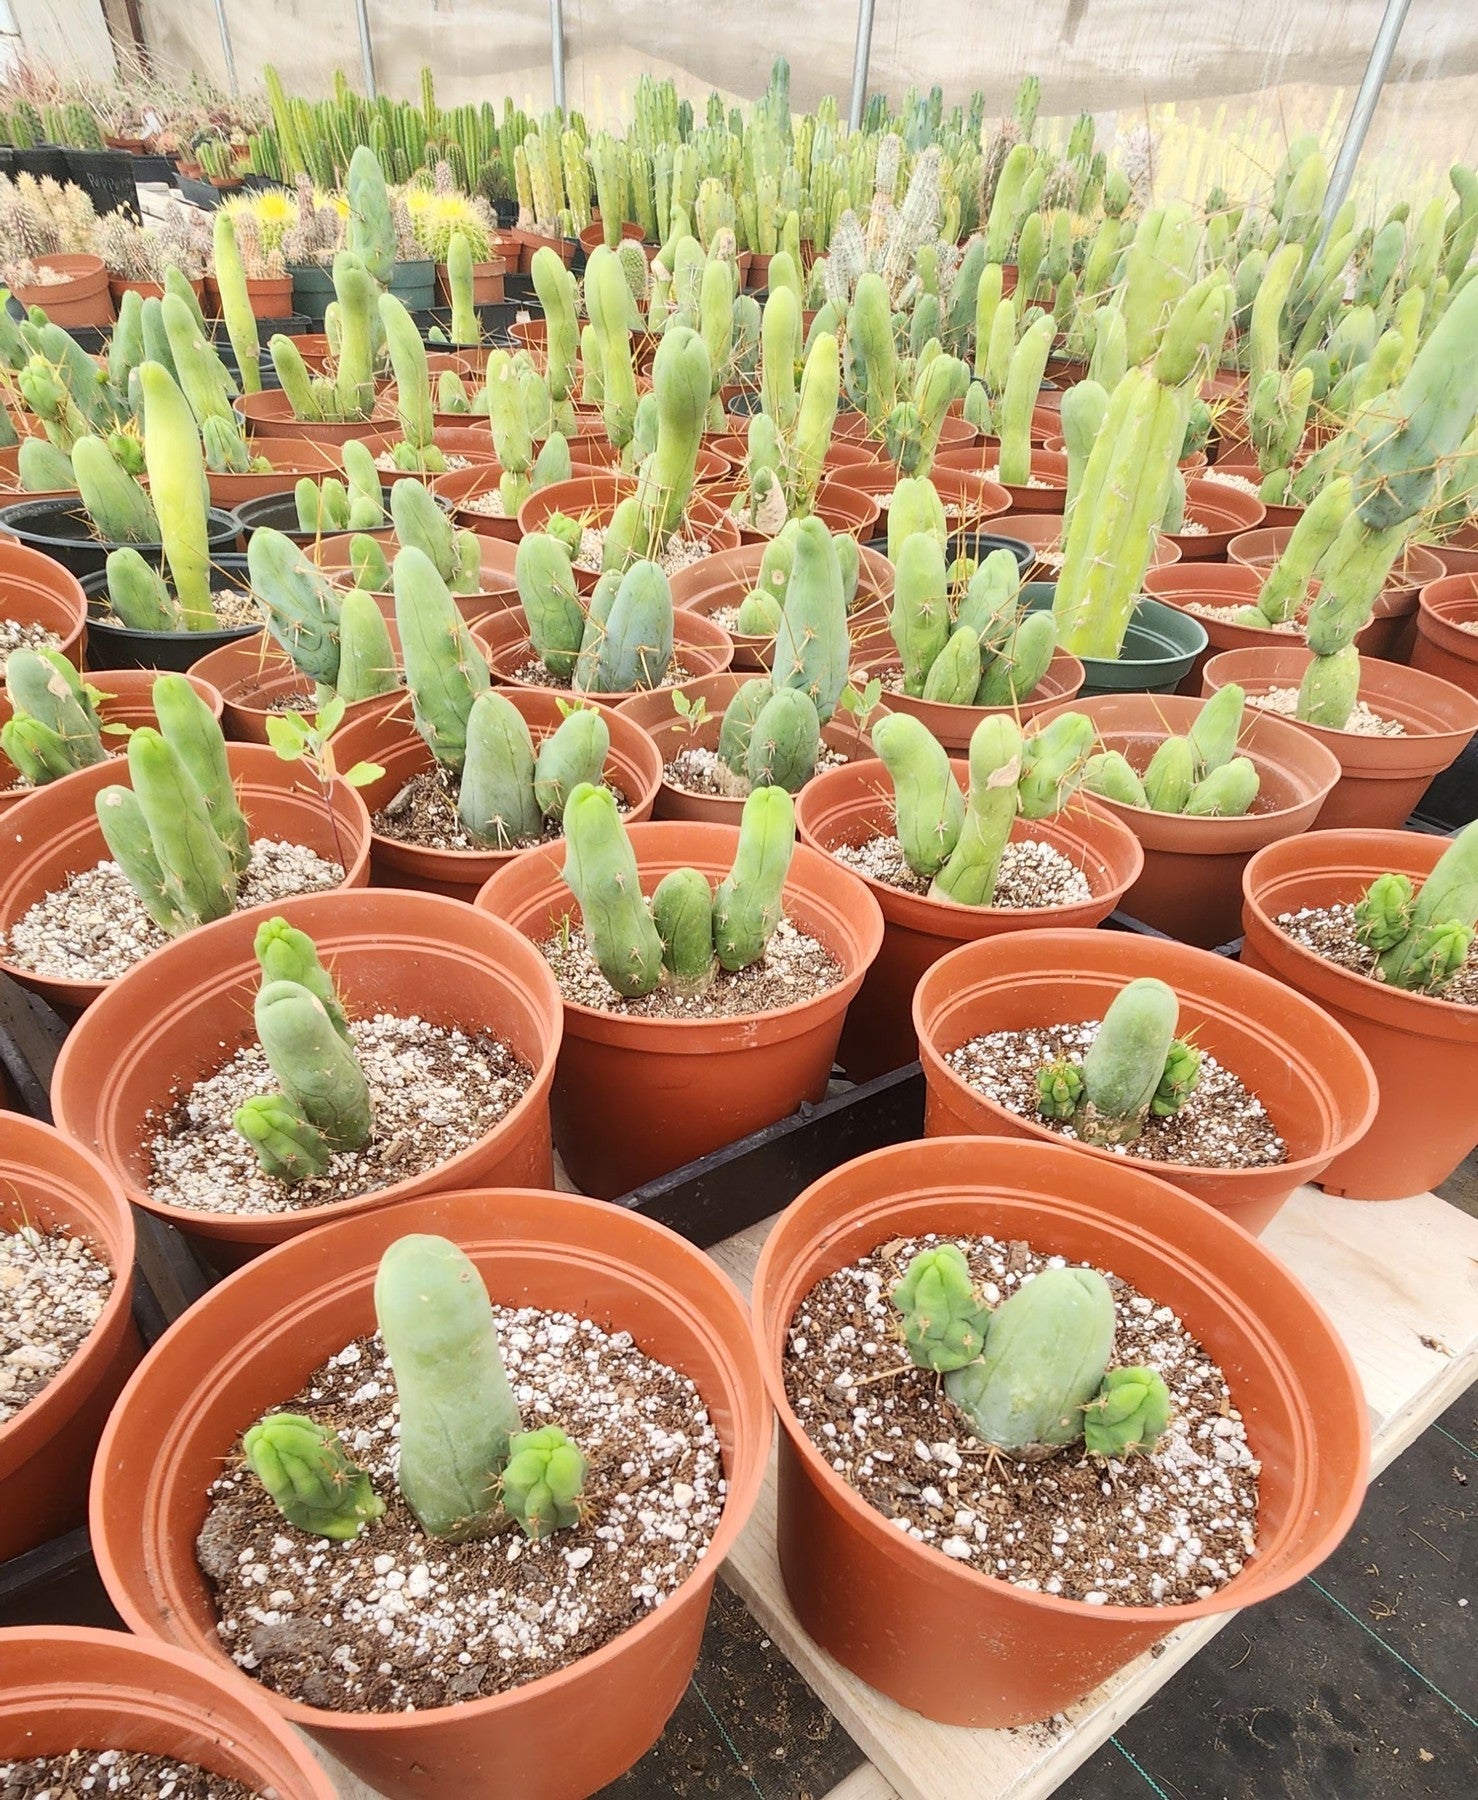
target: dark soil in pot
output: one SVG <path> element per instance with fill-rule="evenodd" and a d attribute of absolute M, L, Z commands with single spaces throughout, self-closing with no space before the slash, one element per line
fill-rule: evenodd
<path fill-rule="evenodd" d="M 0 1763 L 0 1794 L 11 1800 L 69 1800 L 70 1796 L 128 1794 L 146 1800 L 167 1795 L 169 1800 L 259 1800 L 253 1788 L 169 1756 L 109 1748 L 102 1750 L 80 1749 L 64 1754 Z"/>
<path fill-rule="evenodd" d="M 1040 1461 L 991 1450 L 973 1435 L 931 1371 L 901 1364 L 891 1294 L 915 1254 L 944 1240 L 962 1249 L 978 1290 L 995 1307 L 1053 1261 L 1019 1239 L 898 1236 L 823 1279 L 801 1300 L 788 1332 L 783 1371 L 787 1394 L 807 1435 L 845 1482 L 908 1536 L 963 1564 L 1020 1587 L 1094 1605 L 1183 1604 L 1208 1597 L 1240 1572 L 1255 1553 L 1258 1468 L 1223 1373 L 1168 1309 L 1104 1269 L 1115 1300 L 1114 1366 L 1154 1366 L 1168 1383 L 1174 1410 L 1168 1434 L 1152 1452 L 1113 1462 L 1089 1458 L 1080 1442 Z"/>

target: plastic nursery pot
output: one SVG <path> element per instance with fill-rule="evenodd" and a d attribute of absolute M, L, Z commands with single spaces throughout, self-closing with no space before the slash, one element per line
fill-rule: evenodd
<path fill-rule="evenodd" d="M 1409 666 L 1454 684 L 1470 695 L 1478 698 L 1478 573 L 1449 574 L 1427 585 L 1420 595 L 1415 640 Z"/>
<path fill-rule="evenodd" d="M 0 538 L 7 534 L 80 578 L 105 572 L 107 555 L 120 545 L 98 537 L 77 493 L 52 499 L 16 501 L 0 508 Z M 237 550 L 240 528 L 233 513 L 213 506 L 208 515 L 208 548 L 213 559 Z M 162 545 L 141 543 L 131 546 L 157 565 L 162 561 Z"/>
<path fill-rule="evenodd" d="M 492 1697 L 407 1713 L 344 1713 L 313 1708 L 255 1688 L 260 1703 L 315 1738 L 389 1800 L 442 1800 L 451 1792 L 518 1794 L 521 1800 L 582 1800 L 616 1778 L 652 1745 L 682 1695 L 695 1664 L 715 1575 L 755 1507 L 773 1428 L 745 1307 L 718 1267 L 673 1232 L 628 1211 L 565 1194 L 486 1189 L 428 1197 L 317 1230 L 241 1271 L 192 1307 L 149 1356 L 111 1420 L 92 1505 L 95 1551 L 109 1594 L 132 1630 L 188 1648 L 231 1671 L 231 1690 L 252 1691 L 219 1647 L 211 1595 L 193 1554 L 209 1487 L 246 1427 L 294 1392 L 313 1368 L 374 1326 L 373 1285 L 379 1257 L 401 1235 L 419 1231 L 451 1237 L 473 1258 L 496 1303 L 570 1312 L 631 1334 L 642 1351 L 689 1376 L 719 1432 L 727 1487 L 723 1513 L 707 1553 L 681 1586 L 616 1638 L 562 1670 Z"/>
<path fill-rule="evenodd" d="M 973 529 L 1008 512 L 1011 497 L 1000 483 L 973 469 L 947 467 L 936 463 L 929 476 L 945 509 L 947 522 L 952 532 Z M 878 499 L 881 518 L 878 530 L 885 533 L 887 508 L 901 478 L 894 464 L 885 461 L 856 464 L 838 469 L 828 477 L 828 486 L 839 485 Z"/>
<path fill-rule="evenodd" d="M 1186 484 L 1185 521 L 1204 527 L 1200 532 L 1184 531 L 1167 535 L 1166 540 L 1176 546 L 1183 560 L 1190 561 L 1225 558 L 1232 538 L 1261 526 L 1267 510 L 1261 500 L 1225 482 L 1193 477 Z"/>
<path fill-rule="evenodd" d="M 753 1292 L 763 1371 L 781 1423 L 777 1549 L 787 1592 L 805 1631 L 853 1673 L 900 1704 L 944 1724 L 1001 1728 L 1046 1718 L 1071 1704 L 1180 1625 L 1245 1607 L 1294 1585 L 1333 1551 L 1356 1517 L 1367 1479 L 1370 1427 L 1359 1379 L 1337 1332 L 1308 1292 L 1258 1240 L 1185 1193 L 1115 1158 L 1098 1165 L 1065 1146 L 999 1140 L 983 1156 L 980 1138 L 955 1137 L 889 1147 L 845 1164 L 811 1186 L 788 1208 L 761 1251 Z M 1222 1369 L 1261 1466 L 1257 1554 L 1232 1581 L 1202 1601 L 1156 1607 L 1093 1605 L 1020 1587 L 976 1571 L 901 1532 L 845 1482 L 807 1438 L 784 1390 L 783 1359 L 789 1322 L 816 1282 L 901 1234 L 986 1234 L 1110 1270 L 1173 1312 Z"/>
<path fill-rule="evenodd" d="M 88 684 L 104 696 L 97 704 L 97 712 L 104 726 L 156 726 L 157 719 L 152 702 L 155 671 L 128 669 L 88 673 Z M 35 790 L 15 784 L 21 779 L 12 761 L 0 751 L 0 813 L 4 813 Z M 192 674 L 187 677 L 193 690 L 208 704 L 217 720 L 222 716 L 223 696 L 208 682 Z M 9 722 L 14 710 L 5 689 L 0 685 L 0 727 Z M 106 738 L 104 748 L 120 755 L 126 747 L 126 738 L 120 735 Z"/>
<path fill-rule="evenodd" d="M 709 618 L 717 611 L 738 608 L 755 586 L 766 550 L 763 544 L 746 544 L 735 549 L 718 552 L 675 572 L 669 583 L 675 608 Z M 878 551 L 860 546 L 858 588 L 849 612 L 849 627 L 855 636 L 862 625 L 868 628 L 864 635 L 870 637 L 875 627 L 886 631 L 887 612 L 893 595 L 894 566 Z M 733 669 L 750 673 L 767 671 L 772 654 L 773 638 L 757 634 L 746 634 L 725 626 L 734 646 Z"/>
<path fill-rule="evenodd" d="M 87 1478 L 103 1422 L 143 1349 L 132 1319 L 135 1244 L 134 1221 L 120 1184 L 97 1158 L 50 1127 L 16 1112 L 0 1112 L 0 1230 L 9 1232 L 23 1225 L 60 1230 L 85 1241 L 113 1275 L 113 1284 L 97 1323 L 64 1365 L 31 1400 L 0 1426 L 0 1564 L 61 1533 L 85 1519 Z M 11 1692 L 9 1665 L 4 1691 Z"/>
<path fill-rule="evenodd" d="M 824 1095 L 844 1015 L 882 942 L 883 916 L 860 880 L 831 859 L 797 844 L 781 901 L 785 916 L 823 945 L 843 968 L 842 980 L 824 993 L 773 1011 L 721 1018 L 641 1019 L 565 1001 L 565 1033 L 553 1094 L 555 1141 L 571 1179 L 584 1192 L 612 1198 L 781 1118 Z M 475 905 L 504 919 L 537 944 L 550 938 L 567 917 L 579 928 L 579 908 L 561 876 L 563 844 L 527 850 L 491 878 Z M 650 822 L 629 828 L 645 895 L 673 868 L 693 867 L 715 885 L 730 872 L 738 842 L 737 828 L 719 824 Z"/>
<path fill-rule="evenodd" d="M 1029 696 L 1012 705 L 985 707 L 930 701 L 885 688 L 880 703 L 882 711 L 907 713 L 919 719 L 946 749 L 963 753 L 968 750 L 970 739 L 981 720 L 993 713 L 1007 713 L 1022 723 L 1075 698 L 1086 679 L 1083 663 L 1063 650 L 1054 650 L 1048 668 Z M 875 643 L 859 650 L 853 665 L 864 677 L 901 675 L 901 661 L 891 633 L 883 633 Z"/>
<path fill-rule="evenodd" d="M 89 607 L 88 663 L 153 671 L 189 672 L 197 661 L 217 648 L 255 635 L 261 628 L 259 623 L 197 631 L 148 631 L 126 627 L 111 617 L 106 573 L 84 577 L 82 583 Z M 250 589 L 246 558 L 233 553 L 220 556 L 212 567 L 212 588 Z"/>
<path fill-rule="evenodd" d="M 54 1625 L 0 1631 L 0 1654 L 7 1676 L 0 1702 L 0 1763 L 69 1753 L 75 1749 L 112 1749 L 164 1756 L 238 1783 L 253 1793 L 271 1793 L 283 1800 L 334 1800 L 335 1786 L 300 1738 L 242 1681 L 225 1675 L 203 1657 L 113 1631 Z"/>
<path fill-rule="evenodd" d="M 1240 817 L 1192 817 L 1129 806 L 1098 796 L 1094 798 L 1137 836 L 1144 851 L 1144 867 L 1126 896 L 1125 907 L 1134 917 L 1183 942 L 1213 948 L 1238 935 L 1241 872 L 1251 854 L 1269 842 L 1310 829 L 1340 777 L 1339 763 L 1330 751 L 1280 718 L 1248 707 L 1236 750 L 1253 761 L 1261 783 L 1251 811 Z M 1115 694 L 1072 703 L 1071 709 L 1092 721 L 1102 748 L 1120 751 L 1140 775 L 1166 736 L 1186 734 L 1206 703 L 1204 699 L 1175 695 Z M 1044 728 L 1056 713 L 1041 716 Z"/>
<path fill-rule="evenodd" d="M 1461 526 L 1440 542 L 1432 542 L 1428 546 L 1442 563 L 1447 575 L 1470 574 L 1478 573 L 1478 522 L 1469 522 Z"/>
<path fill-rule="evenodd" d="M 1266 976 L 1203 950 L 1121 932 L 1053 930 L 1023 932 L 961 946 L 930 969 L 918 984 L 913 1006 L 926 1082 L 925 1135 L 932 1137 L 972 1134 L 1064 1144 L 1080 1157 L 1136 1168 L 1188 1192 L 1256 1235 L 1262 1232 L 1300 1183 L 1316 1180 L 1332 1159 L 1359 1141 L 1376 1115 L 1377 1092 L 1370 1064 L 1352 1036 L 1316 1005 Z M 990 1099 L 963 1080 L 945 1057 L 983 1033 L 1055 1026 L 1101 1017 L 1127 981 L 1153 975 L 1173 987 L 1180 1004 L 1179 1032 L 1231 1070 L 1263 1105 L 1287 1148 L 1287 1160 L 1277 1166 L 1239 1169 L 1168 1164 L 1072 1141 Z"/>
<path fill-rule="evenodd" d="M 739 826 L 744 799 L 693 792 L 666 778 L 665 767 L 685 748 L 716 750 L 726 708 L 751 676 L 730 671 L 683 684 L 680 691 L 692 701 L 702 700 L 707 710 L 702 722 L 692 727 L 673 707 L 673 690 L 661 690 L 636 696 L 621 703 L 620 714 L 642 729 L 656 747 L 663 773 L 652 815 L 661 820 L 704 821 Z M 821 730 L 823 748 L 849 760 L 874 756 L 866 735 L 858 733 L 850 715 L 838 710 Z"/>
<path fill-rule="evenodd" d="M 1135 603 L 1118 658 L 1079 657 L 1086 671 L 1081 696 L 1127 692 L 1172 694 L 1208 643 L 1207 631 L 1197 618 L 1147 596 Z M 1052 608 L 1056 582 L 1028 582 L 1021 592 L 1029 611 Z"/>
<path fill-rule="evenodd" d="M 234 640 L 209 653 L 192 666 L 191 673 L 219 691 L 224 731 L 235 742 L 269 744 L 268 719 L 286 710 L 316 712 L 315 683 L 298 671 L 286 652 L 265 630 L 259 629 L 250 636 Z M 383 707 L 387 697 L 378 696 L 348 704 L 344 717 L 345 724 Z M 398 652 L 398 634 L 392 621 L 389 626 L 392 642 Z M 302 708 L 289 704 L 300 699 L 308 703 Z M 339 755 L 340 768 L 353 766 Z"/>
<path fill-rule="evenodd" d="M 239 396 L 232 403 L 244 420 L 248 434 L 254 439 L 302 439 L 328 446 L 341 446 L 352 439 L 375 438 L 398 428 L 394 407 L 381 398 L 377 398 L 368 421 L 343 421 L 301 420 L 296 415 L 287 394 L 279 387 Z"/>
<path fill-rule="evenodd" d="M 1363 652 L 1385 660 L 1404 661 L 1415 635 L 1414 617 L 1421 588 L 1439 579 L 1446 571 L 1434 552 L 1412 542 L 1406 546 L 1381 591 L 1371 619 L 1360 637 Z M 1266 570 L 1280 557 L 1292 534 L 1292 526 L 1271 526 L 1233 536 L 1227 549 L 1228 559 Z"/>
<path fill-rule="evenodd" d="M 1269 847 L 1250 862 L 1243 875 L 1243 962 L 1306 996 L 1353 1036 L 1371 1063 L 1379 1086 L 1379 1105 L 1370 1132 L 1328 1166 L 1320 1180 L 1327 1192 L 1360 1200 L 1379 1201 L 1402 1198 L 1437 1187 L 1460 1165 L 1478 1139 L 1478 1007 L 1409 992 L 1341 968 L 1288 938 L 1276 922 L 1280 915 L 1356 902 L 1376 877 L 1387 872 L 1406 874 L 1418 889 L 1448 846 L 1447 838 L 1402 831 L 1325 830 Z"/>
<path fill-rule="evenodd" d="M 334 744 L 341 768 L 363 760 L 381 766 L 385 775 L 360 790 L 372 818 L 371 880 L 378 886 L 428 891 L 470 903 L 487 880 L 522 850 L 471 849 L 439 850 L 406 843 L 373 830 L 375 816 L 415 775 L 435 769 L 435 759 L 412 722 L 409 698 L 405 696 L 362 702 L 356 717 L 337 732 Z M 651 817 L 662 774 L 662 760 L 649 735 L 636 724 L 599 705 L 612 737 L 604 779 L 621 792 L 630 806 L 624 818 L 632 823 Z M 510 688 L 505 695 L 530 727 L 536 747 L 559 726 L 568 701 L 548 690 Z"/>
<path fill-rule="evenodd" d="M 494 515 L 477 510 L 467 503 L 499 489 L 504 471 L 494 460 L 481 463 L 435 476 L 429 485 L 434 496 L 450 507 L 454 522 L 460 528 L 473 530 L 479 535 L 516 545 L 524 534 L 516 516 Z"/>
<path fill-rule="evenodd" d="M 1244 445 L 1235 445 L 1229 453 L 1217 456 L 1213 480 L 1227 476 L 1235 476 L 1250 483 L 1254 489 L 1259 488 L 1264 477 L 1254 458 L 1249 460 Z M 1305 509 L 1301 503 L 1285 504 L 1263 501 L 1264 513 L 1261 529 L 1290 529 L 1297 524 Z M 1222 486 L 1232 485 L 1223 481 Z"/>
<path fill-rule="evenodd" d="M 489 538 L 479 541 L 479 588 L 474 592 L 453 595 L 460 614 L 470 624 L 517 605 L 514 547 Z M 355 534 L 345 533 L 321 538 L 307 552 L 331 579 L 347 584 L 351 579 L 352 544 Z M 398 547 L 393 529 L 372 534 L 383 546 L 387 558 L 393 563 Z M 394 622 L 394 592 L 375 595 L 387 617 Z"/>
<path fill-rule="evenodd" d="M 568 683 L 561 686 L 552 679 L 523 680 L 518 672 L 537 660 L 522 608 L 512 607 L 482 619 L 472 627 L 472 635 L 486 655 L 496 683 L 512 687 L 544 687 L 570 693 Z M 710 619 L 695 613 L 674 609 L 674 661 L 694 677 L 727 671 L 733 661 L 734 647 L 728 633 Z M 616 706 L 642 689 L 588 696 L 607 706 Z"/>
<path fill-rule="evenodd" d="M 861 1082 L 910 1062 L 919 1054 L 911 1014 L 914 990 L 925 971 L 962 942 L 1051 925 L 1092 928 L 1109 915 L 1139 874 L 1144 855 L 1134 834 L 1094 800 L 1079 797 L 1051 820 L 1015 821 L 1011 840 L 1033 839 L 1051 845 L 1083 870 L 1092 894 L 1088 900 L 1049 909 L 977 907 L 915 894 L 862 875 L 885 920 L 883 943 L 848 1014 L 839 1059 L 851 1078 Z M 895 809 L 892 782 L 880 760 L 872 759 L 825 771 L 813 779 L 797 798 L 797 830 L 803 842 L 827 856 L 838 846 L 855 846 L 895 829 Z M 968 764 L 957 757 L 951 764 L 962 788 L 968 787 Z"/>
<path fill-rule="evenodd" d="M 602 529 L 608 526 L 620 501 L 636 493 L 636 478 L 622 474 L 597 473 L 573 477 L 570 481 L 553 483 L 533 493 L 519 509 L 518 523 L 524 535 L 545 530 L 549 518 L 558 511 Z M 726 510 L 696 490 L 687 505 L 682 531 L 703 538 L 710 553 L 738 547 L 740 540 L 738 524 Z M 575 568 L 577 584 L 583 592 L 593 591 L 599 573 Z"/>
<path fill-rule="evenodd" d="M 362 888 L 328 895 L 299 896 L 251 915 L 239 914 L 177 939 L 117 981 L 68 1037 L 53 1078 L 53 1103 L 60 1128 L 91 1150 L 115 1173 L 132 1203 L 175 1225 L 222 1266 L 232 1266 L 319 1226 L 420 1195 L 483 1182 L 543 1183 L 552 1180 L 549 1092 L 562 1031 L 559 994 L 547 962 L 501 922 L 440 895 Z M 266 912 L 278 913 L 313 937 L 352 1018 L 385 1011 L 497 1035 L 534 1071 L 530 1087 L 510 1111 L 476 1142 L 423 1174 L 351 1198 L 297 1211 L 217 1213 L 162 1204 L 149 1195 L 149 1142 L 178 1095 L 220 1068 L 238 1048 L 256 1041 L 251 1008 L 262 977 L 253 953 L 254 934 Z"/>
<path fill-rule="evenodd" d="M 1318 815 L 1319 830 L 1394 828 L 1405 822 L 1434 777 L 1454 762 L 1478 730 L 1478 698 L 1422 670 L 1361 656 L 1358 697 L 1379 715 L 1399 721 L 1405 729 L 1400 736 L 1366 735 L 1309 724 L 1290 718 L 1284 722 L 1328 747 L 1340 764 L 1342 775 Z M 1251 698 L 1274 689 L 1298 688 L 1313 655 L 1304 647 L 1228 651 L 1209 659 L 1202 673 L 1203 692 L 1210 693 L 1232 681 L 1242 686 Z"/>
<path fill-rule="evenodd" d="M 1068 461 L 1066 454 L 1035 448 L 1030 451 L 1029 482 L 1023 485 L 1001 482 L 998 469 L 1000 454 L 999 444 L 976 444 L 942 447 L 935 457 L 935 470 L 961 469 L 983 474 L 1005 490 L 1013 513 L 1062 513 L 1065 505 Z"/>
<path fill-rule="evenodd" d="M 342 535 L 346 540 L 352 534 L 322 533 L 315 529 L 305 529 L 300 523 L 293 482 L 284 483 L 280 478 L 274 488 L 238 503 L 236 514 L 245 540 L 249 542 L 251 535 L 259 529 L 271 529 L 280 532 L 304 549 L 320 541 L 330 542 Z M 393 543 L 393 533 L 382 529 L 370 534 L 383 543 Z M 390 498 L 388 485 L 381 484 L 382 505 L 388 510 Z"/>
<path fill-rule="evenodd" d="M 1028 580 L 1055 583 L 1063 553 L 1064 518 L 1060 513 L 1008 513 L 996 521 L 1002 534 L 1029 545 L 1032 555 L 1025 572 Z M 1181 561 L 1181 552 L 1175 542 L 1161 535 L 1155 542 L 1149 567 L 1151 571 L 1175 565 Z"/>
<path fill-rule="evenodd" d="M 6 813 L 0 827 L 0 933 L 7 933 L 32 906 L 69 879 L 110 856 L 94 811 L 96 794 L 105 786 L 127 782 L 126 770 L 111 759 L 29 794 Z M 227 758 L 235 789 L 253 838 L 271 838 L 303 845 L 346 868 L 342 890 L 363 886 L 368 880 L 370 836 L 368 815 L 359 794 L 339 777 L 332 782 L 327 799 L 311 775 L 263 746 L 227 743 Z M 75 1011 L 89 1006 L 114 983 L 38 975 L 5 958 L 0 969 L 56 1005 Z M 233 916 L 254 923 L 286 902 L 274 902 Z"/>
<path fill-rule="evenodd" d="M 0 508 L 0 620 L 39 626 L 55 638 L 55 648 L 80 668 L 87 624 L 86 599 L 77 576 L 41 549 L 21 543 L 6 535 L 5 517 L 10 508 Z M 4 658 L 0 656 L 0 690 L 4 684 Z"/>
<path fill-rule="evenodd" d="M 45 312 L 50 322 L 70 330 L 77 327 L 106 327 L 112 324 L 115 314 L 106 268 L 100 256 L 82 253 L 45 254 L 37 259 L 40 265 L 62 278 L 51 283 L 12 287 L 13 298 L 24 308 L 41 307 Z"/>
<path fill-rule="evenodd" d="M 270 460 L 271 466 L 268 470 L 243 473 L 207 472 L 211 504 L 219 508 L 234 509 L 241 503 L 292 489 L 300 478 L 307 476 L 319 480 L 326 476 L 343 474 L 342 460 L 329 445 L 304 438 L 265 439 L 258 453 Z"/>

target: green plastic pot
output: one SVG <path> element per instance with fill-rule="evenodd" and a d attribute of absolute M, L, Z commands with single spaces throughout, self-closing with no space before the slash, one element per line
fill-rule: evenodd
<path fill-rule="evenodd" d="M 1119 658 L 1079 657 L 1087 674 L 1079 695 L 1082 699 L 1118 692 L 1172 693 L 1189 673 L 1210 640 L 1203 624 L 1193 616 L 1145 595 L 1140 598 L 1132 616 Z M 1055 596 L 1055 582 L 1028 582 L 1022 590 L 1028 611 L 1050 610 Z"/>
<path fill-rule="evenodd" d="M 336 298 L 331 269 L 313 264 L 291 265 L 293 310 L 321 325 L 329 305 Z M 435 305 L 437 298 L 434 262 L 428 258 L 395 263 L 389 289 L 410 311 L 425 310 Z"/>

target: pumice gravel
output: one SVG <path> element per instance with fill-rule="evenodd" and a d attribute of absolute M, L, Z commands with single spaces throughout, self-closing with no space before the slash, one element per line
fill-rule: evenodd
<path fill-rule="evenodd" d="M 4 1424 L 40 1393 L 63 1368 L 98 1323 L 113 1287 L 113 1274 L 92 1248 L 81 1239 L 58 1230 L 42 1231 L 31 1224 L 0 1230 L 0 1424 Z"/>

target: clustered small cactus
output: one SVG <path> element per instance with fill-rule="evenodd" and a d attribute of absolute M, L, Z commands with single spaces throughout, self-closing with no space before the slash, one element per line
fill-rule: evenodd
<path fill-rule="evenodd" d="M 1081 1442 L 1092 1456 L 1117 1459 L 1152 1450 L 1169 1424 L 1172 1402 L 1162 1377 L 1148 1368 L 1110 1369 L 1115 1325 L 1113 1297 L 1105 1278 L 1088 1267 L 1050 1267 L 1025 1281 L 992 1311 L 979 1295 L 960 1247 L 948 1242 L 916 1254 L 892 1296 L 911 1361 L 944 1377 L 945 1392 L 972 1436 L 1018 1461 L 1041 1461 Z"/>
<path fill-rule="evenodd" d="M 382 1255 L 374 1287 L 377 1322 L 396 1387 L 400 1423 L 397 1486 L 428 1537 L 450 1544 L 485 1537 L 516 1522 L 527 1538 L 537 1540 L 577 1523 L 587 1474 L 584 1457 L 557 1424 L 525 1432 L 499 1349 L 491 1303 L 478 1269 L 458 1247 L 444 1238 L 417 1234 L 396 1239 Z M 386 1510 L 367 1473 L 352 1462 L 335 1432 L 302 1416 L 280 1413 L 264 1417 L 242 1439 L 247 1464 L 293 1527 L 329 1539 L 351 1539 Z"/>
<path fill-rule="evenodd" d="M 1478 825 L 1475 821 L 1460 832 L 1416 891 L 1408 875 L 1383 873 L 1369 887 L 1355 907 L 1356 936 L 1376 957 L 1375 978 L 1410 991 L 1440 996 L 1466 965 L 1478 925 Z"/>
<path fill-rule="evenodd" d="M 1187 735 L 1170 735 L 1157 746 L 1141 777 L 1120 751 L 1102 751 L 1089 758 L 1082 779 L 1087 790 L 1124 805 L 1195 817 L 1246 815 L 1261 789 L 1259 772 L 1250 757 L 1234 754 L 1242 724 L 1246 693 L 1237 684 L 1227 684 L 1206 701 Z"/>
<path fill-rule="evenodd" d="M 13 716 L 0 729 L 0 748 L 26 782 L 37 787 L 106 759 L 102 723 L 95 708 L 102 695 L 83 681 L 71 663 L 56 650 L 18 648 L 7 657 L 3 671 Z"/>
<path fill-rule="evenodd" d="M 1179 1110 L 1201 1080 L 1202 1052 L 1175 1036 L 1179 1007 L 1173 989 L 1154 977 L 1131 981 L 1114 997 L 1081 1063 L 1063 1058 L 1043 1066 L 1037 1073 L 1038 1109 L 1047 1119 L 1066 1124 L 1081 1141 L 1100 1146 L 1125 1146 L 1137 1141 L 1150 1117 L 1170 1117 Z"/>

